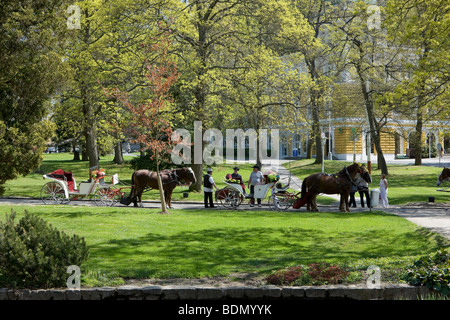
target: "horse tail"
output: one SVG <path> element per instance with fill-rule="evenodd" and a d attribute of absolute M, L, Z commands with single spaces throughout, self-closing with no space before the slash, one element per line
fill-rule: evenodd
<path fill-rule="evenodd" d="M 137 171 L 133 172 L 131 179 L 131 187 L 130 196 L 133 196 L 134 191 L 136 190 L 135 183 L 135 176 L 136 172 Z"/>
<path fill-rule="evenodd" d="M 299 199 L 303 200 L 305 197 L 307 192 L 306 191 L 307 186 L 306 185 L 307 178 L 305 178 L 302 183 L 301 190 L 301 198 Z"/>

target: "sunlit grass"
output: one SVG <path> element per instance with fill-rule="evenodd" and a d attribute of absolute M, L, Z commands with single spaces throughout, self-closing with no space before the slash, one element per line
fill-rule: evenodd
<path fill-rule="evenodd" d="M 70 234 L 77 234 L 85 238 L 91 252 L 90 258 L 82 269 L 91 274 L 105 273 L 125 278 L 154 278 L 222 276 L 237 272 L 244 273 L 268 274 L 274 270 L 295 264 L 306 264 L 323 261 L 343 264 L 362 259 L 400 258 L 432 252 L 445 243 L 440 236 L 424 231 L 405 219 L 378 211 L 345 213 L 308 213 L 304 211 L 294 212 L 203 210 L 185 209 L 173 210 L 167 215 L 158 214 L 158 209 L 142 209 L 123 207 L 90 207 L 61 205 L 57 206 L 15 206 L 19 220 L 25 209 L 50 222 L 53 226 Z M 12 209 L 8 206 L 0 206 L 0 220 Z"/>

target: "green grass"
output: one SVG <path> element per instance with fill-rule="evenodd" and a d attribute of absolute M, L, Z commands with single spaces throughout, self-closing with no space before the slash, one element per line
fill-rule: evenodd
<path fill-rule="evenodd" d="M 411 202 L 428 202 L 428 197 L 435 197 L 435 202 L 450 202 L 450 193 L 437 191 L 443 187 L 436 187 L 436 182 L 442 168 L 426 166 L 398 165 L 388 165 L 389 174 L 387 178 L 389 184 L 388 197 L 390 204 L 405 204 Z M 313 173 L 321 172 L 321 165 L 313 164 L 314 159 L 305 159 L 286 164 L 285 167 L 290 169 L 293 174 L 302 179 Z M 335 173 L 341 170 L 343 167 L 351 164 L 351 162 L 333 161 L 326 160 L 324 164 L 326 173 Z M 370 189 L 379 189 L 381 171 L 376 169 L 376 163 L 372 169 L 372 184 L 369 185 Z"/>
<path fill-rule="evenodd" d="M 214 211 L 187 209 L 172 210 L 170 215 L 157 214 L 158 209 L 140 209 L 124 207 L 90 207 L 65 205 L 61 206 L 13 206 L 19 220 L 25 209 L 45 219 L 55 227 L 68 233 L 84 237 L 91 251 L 90 258 L 82 269 L 84 273 L 96 277 L 103 274 L 107 282 L 115 278 L 154 278 L 222 276 L 237 272 L 266 275 L 273 271 L 290 265 L 326 261 L 330 263 L 352 264 L 355 271 L 362 266 L 355 266 L 355 261 L 378 259 L 403 260 L 409 257 L 433 252 L 446 243 L 441 237 L 423 230 L 405 219 L 378 211 L 355 213 L 326 213 L 252 211 Z M 0 206 L 0 220 L 4 220 L 4 215 L 12 209 L 8 206 Z"/>

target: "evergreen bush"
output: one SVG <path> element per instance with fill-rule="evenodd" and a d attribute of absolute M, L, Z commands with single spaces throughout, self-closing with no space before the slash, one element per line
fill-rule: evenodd
<path fill-rule="evenodd" d="M 70 236 L 54 228 L 44 220 L 25 211 L 25 215 L 18 223 L 14 225 L 15 212 L 6 215 L 6 222 L 0 222 L 0 286 L 19 288 L 45 288 L 65 286 L 68 277 L 67 268 L 71 265 L 81 266 L 83 262 L 87 260 L 89 251 L 84 239 L 76 235 Z"/>

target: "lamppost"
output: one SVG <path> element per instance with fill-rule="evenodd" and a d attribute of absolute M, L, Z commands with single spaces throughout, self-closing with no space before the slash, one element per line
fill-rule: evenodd
<path fill-rule="evenodd" d="M 369 174 L 371 174 L 371 131 L 369 113 L 366 106 L 365 110 L 366 112 L 367 123 L 368 127 L 368 132 L 367 136 L 366 145 L 367 163 L 368 169 Z M 370 84 L 369 80 L 366 80 L 366 91 L 369 92 L 370 92 Z M 369 103 L 372 103 L 372 101 L 369 101 Z"/>
<path fill-rule="evenodd" d="M 328 148 L 329 150 L 328 155 L 328 159 L 331 160 L 332 160 L 332 150 L 331 131 L 331 120 L 332 102 L 332 87 L 330 87 L 330 95 L 328 105 Z"/>
<path fill-rule="evenodd" d="M 321 134 L 322 146 L 322 173 L 324 173 L 324 148 L 326 141 L 326 135 L 323 131 Z"/>

